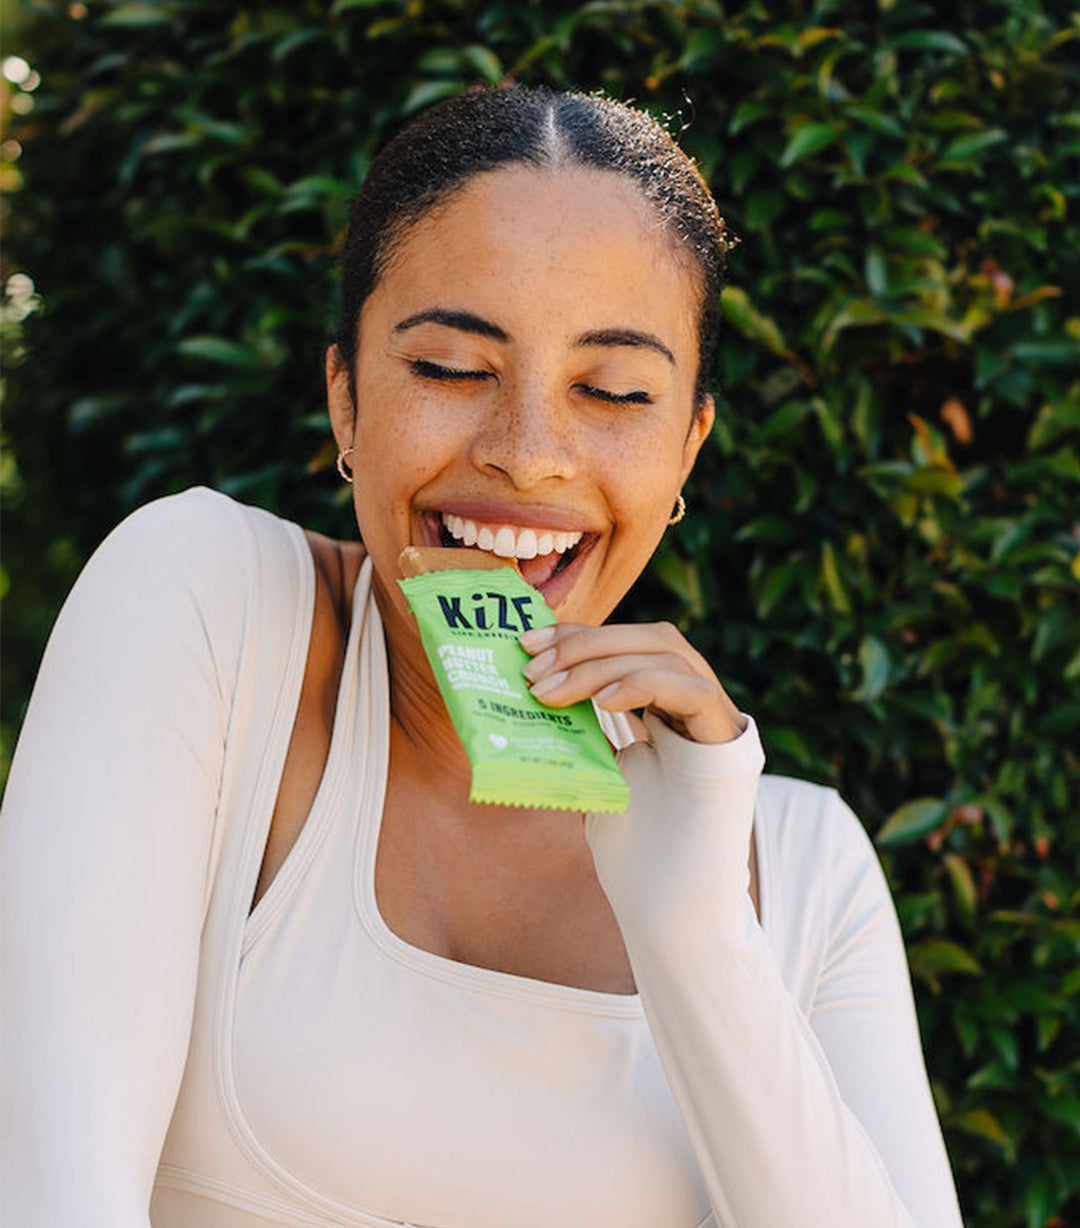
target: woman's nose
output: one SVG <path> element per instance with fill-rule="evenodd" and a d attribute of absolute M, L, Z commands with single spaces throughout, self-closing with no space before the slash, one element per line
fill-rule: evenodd
<path fill-rule="evenodd" d="M 474 437 L 471 448 L 472 461 L 477 467 L 505 475 L 517 490 L 527 490 L 552 479 L 568 479 L 576 469 L 576 435 L 570 406 L 562 403 L 556 393 L 536 388 L 530 390 L 510 387 L 492 402 L 491 411 Z"/>

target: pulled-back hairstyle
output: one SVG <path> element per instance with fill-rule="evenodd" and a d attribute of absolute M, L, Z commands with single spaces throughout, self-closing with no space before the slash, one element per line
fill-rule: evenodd
<path fill-rule="evenodd" d="M 399 133 L 377 156 L 353 205 L 344 253 L 338 347 L 346 366 L 355 403 L 354 377 L 359 315 L 409 228 L 480 174 L 517 163 L 538 168 L 589 167 L 620 174 L 634 181 L 678 251 L 688 254 L 700 275 L 699 358 L 695 395 L 699 407 L 704 397 L 716 339 L 726 253 L 731 245 L 715 203 L 695 165 L 660 124 L 644 112 L 603 97 L 513 85 L 472 90 L 433 106 Z"/>

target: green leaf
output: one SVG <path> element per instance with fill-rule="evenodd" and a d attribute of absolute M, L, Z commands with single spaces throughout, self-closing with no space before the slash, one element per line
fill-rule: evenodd
<path fill-rule="evenodd" d="M 1037 1018 L 1037 1047 L 1040 1053 L 1045 1053 L 1060 1033 L 1062 1025 L 1062 1019 L 1060 1015 L 1049 1016 L 1040 1014 Z"/>
<path fill-rule="evenodd" d="M 725 49 L 727 38 L 725 30 L 719 25 L 707 25 L 693 30 L 686 41 L 681 60 L 683 70 L 692 73 L 698 72 L 714 64 Z"/>
<path fill-rule="evenodd" d="M 969 48 L 959 37 L 942 30 L 911 31 L 892 40 L 891 47 L 898 49 L 936 50 L 959 55 L 968 54 Z"/>
<path fill-rule="evenodd" d="M 329 201 L 341 200 L 352 197 L 355 186 L 327 175 L 310 175 L 290 183 L 282 194 L 278 207 L 283 211 L 312 208 L 321 208 Z"/>
<path fill-rule="evenodd" d="M 944 802 L 935 798 L 920 798 L 905 803 L 892 813 L 878 832 L 876 838 L 878 844 L 885 847 L 910 843 L 937 829 L 946 819 L 948 811 Z"/>
<path fill-rule="evenodd" d="M 958 499 L 963 490 L 963 478 L 954 470 L 945 466 L 928 466 L 914 471 L 904 479 L 902 484 L 905 489 L 920 495 L 940 495 L 953 499 Z"/>
<path fill-rule="evenodd" d="M 1075 1135 L 1080 1136 L 1080 1098 L 1072 1094 L 1067 1093 L 1040 1097 L 1040 1106 L 1043 1112 L 1054 1120 L 1066 1125 Z"/>
<path fill-rule="evenodd" d="M 887 317 L 893 324 L 910 326 L 933 331 L 965 344 L 970 342 L 971 338 L 969 330 L 959 323 L 938 312 L 917 308 L 906 308 L 898 310 L 890 310 Z"/>
<path fill-rule="evenodd" d="M 271 57 L 273 64 L 282 64 L 293 52 L 306 45 L 313 42 L 323 40 L 327 37 L 327 31 L 321 27 L 295 30 L 275 44 Z"/>
<path fill-rule="evenodd" d="M 741 528 L 736 535 L 737 541 L 762 541 L 787 546 L 797 540 L 797 529 L 789 518 L 773 514 L 766 514 L 756 518 Z"/>
<path fill-rule="evenodd" d="M 165 402 L 171 409 L 190 404 L 196 404 L 208 401 L 226 399 L 230 394 L 230 386 L 226 383 L 221 385 L 209 384 L 182 384 L 173 389 L 166 398 Z"/>
<path fill-rule="evenodd" d="M 977 905 L 977 890 L 974 877 L 966 860 L 957 854 L 947 853 L 943 858 L 956 902 L 963 919 L 969 924 L 974 921 Z"/>
<path fill-rule="evenodd" d="M 821 547 L 821 581 L 833 608 L 843 614 L 851 614 L 851 603 L 846 586 L 841 575 L 836 552 L 831 542 L 825 540 Z"/>
<path fill-rule="evenodd" d="M 417 67 L 423 74 L 442 75 L 460 75 L 463 67 L 463 55 L 460 49 L 447 46 L 435 46 L 425 52 L 417 62 Z"/>
<path fill-rule="evenodd" d="M 998 1145 L 1011 1156 L 1014 1150 L 1014 1145 L 1005 1132 L 998 1118 L 985 1108 L 974 1108 L 949 1118 L 947 1123 L 950 1127 L 988 1140 Z"/>
<path fill-rule="evenodd" d="M 769 317 L 758 311 L 746 291 L 736 286 L 729 285 L 724 288 L 721 298 L 721 309 L 724 316 L 746 337 L 763 345 L 778 356 L 788 357 L 790 351 L 778 325 Z"/>
<path fill-rule="evenodd" d="M 1038 1171 L 1027 1184 L 1024 1196 L 1024 1203 L 1026 1218 L 1026 1228 L 1044 1228 L 1057 1207 L 1057 1199 L 1053 1183 L 1049 1174 L 1045 1171 Z"/>
<path fill-rule="evenodd" d="M 694 562 L 681 556 L 673 549 L 665 545 L 652 559 L 652 568 L 662 581 L 682 602 L 689 617 L 695 619 L 703 617 L 705 612 L 705 605 L 700 575 Z"/>
<path fill-rule="evenodd" d="M 942 261 L 947 255 L 946 245 L 938 238 L 914 227 L 894 227 L 883 230 L 880 236 L 888 248 L 907 254 L 919 256 L 929 256 Z"/>
<path fill-rule="evenodd" d="M 498 84 L 504 79 L 505 71 L 498 57 L 487 47 L 476 44 L 472 44 L 464 48 L 462 55 L 464 59 L 485 82 L 494 85 Z"/>
<path fill-rule="evenodd" d="M 799 128 L 790 139 L 779 159 L 779 165 L 783 168 L 789 167 L 801 160 L 830 146 L 837 140 L 839 133 L 832 125 L 820 123 L 810 123 Z"/>
<path fill-rule="evenodd" d="M 880 134 L 903 140 L 907 134 L 905 127 L 894 117 L 868 107 L 853 104 L 844 108 L 844 115 L 855 120 L 863 125 Z"/>
<path fill-rule="evenodd" d="M 131 400 L 126 394 L 83 397 L 71 405 L 68 411 L 68 423 L 73 432 L 79 432 L 94 426 L 131 406 Z"/>
<path fill-rule="evenodd" d="M 804 771 L 821 771 L 822 764 L 819 756 L 815 755 L 803 733 L 789 727 L 775 726 L 769 729 L 765 736 L 767 752 L 770 756 L 782 753 L 787 755 Z"/>
<path fill-rule="evenodd" d="M 1066 973 L 1062 979 L 1060 987 L 1061 993 L 1068 997 L 1075 995 L 1080 994 L 1080 966 L 1077 966 Z"/>
<path fill-rule="evenodd" d="M 228 366 L 251 369 L 261 367 L 259 357 L 246 346 L 225 338 L 208 335 L 200 335 L 183 339 L 177 345 L 177 351 L 188 357 L 197 358 Z"/>
<path fill-rule="evenodd" d="M 152 137 L 143 144 L 140 151 L 140 157 L 146 157 L 181 150 L 190 149 L 200 144 L 202 137 L 198 132 L 183 132 L 160 133 Z"/>
<path fill-rule="evenodd" d="M 888 291 L 888 271 L 885 256 L 881 249 L 876 247 L 869 247 L 864 260 L 864 276 L 869 292 L 876 297 L 883 297 Z"/>
<path fill-rule="evenodd" d="M 1063 703 L 1050 710 L 1037 722 L 1036 731 L 1040 738 L 1057 738 L 1064 734 L 1072 734 L 1073 730 L 1077 730 L 1077 741 L 1080 742 L 1080 700 Z"/>
<path fill-rule="evenodd" d="M 960 136 L 952 141 L 939 156 L 939 163 L 965 162 L 988 149 L 1000 144 L 1008 139 L 1008 134 L 998 128 Z"/>
<path fill-rule="evenodd" d="M 801 580 L 801 568 L 789 562 L 786 562 L 769 569 L 759 589 L 756 604 L 757 611 L 761 618 L 767 618 L 789 591 Z"/>
<path fill-rule="evenodd" d="M 849 215 L 843 211 L 837 209 L 827 208 L 818 211 L 810 219 L 809 227 L 811 231 L 846 230 L 849 226 Z"/>
<path fill-rule="evenodd" d="M 988 1023 L 986 1030 L 988 1036 L 1006 1068 L 1010 1071 L 1016 1071 L 1019 1066 L 1019 1049 L 1016 1037 L 1011 1028 L 998 1023 Z"/>
<path fill-rule="evenodd" d="M 982 973 L 982 968 L 978 960 L 969 952 L 951 940 L 934 938 L 910 945 L 908 955 L 914 972 L 929 979 L 946 974 L 963 974 L 978 975 Z"/>
<path fill-rule="evenodd" d="M 832 318 L 823 332 L 820 344 L 819 358 L 826 359 L 840 333 L 854 327 L 864 327 L 883 323 L 887 317 L 879 303 L 872 299 L 848 299 Z"/>
<path fill-rule="evenodd" d="M 402 114 L 408 116 L 426 108 L 434 103 L 461 93 L 465 86 L 461 80 L 431 80 L 421 81 L 414 85 L 402 105 Z"/>
<path fill-rule="evenodd" d="M 336 0 L 330 10 L 330 16 L 335 17 L 354 9 L 361 9 L 374 8 L 386 3 L 386 0 Z"/>
<path fill-rule="evenodd" d="M 783 212 L 786 202 L 784 195 L 775 189 L 757 189 L 750 194 L 746 205 L 745 218 L 746 227 L 751 230 L 758 230 L 772 222 Z"/>
<path fill-rule="evenodd" d="M 862 675 L 858 688 L 853 697 L 861 702 L 868 703 L 877 700 L 886 689 L 891 671 L 891 659 L 885 646 L 876 636 L 866 636 L 861 643 L 858 655 L 858 660 Z"/>
<path fill-rule="evenodd" d="M 1012 356 L 1020 361 L 1040 364 L 1074 366 L 1080 365 L 1080 345 L 1066 339 L 1058 341 L 1035 341 L 1019 342 L 1011 347 Z"/>
<path fill-rule="evenodd" d="M 169 6 L 158 3 L 128 3 L 115 6 L 101 18 L 100 22 L 102 26 L 136 28 L 168 24 L 172 22 L 175 15 Z"/>
<path fill-rule="evenodd" d="M 1055 1013 L 1064 1009 L 1066 1002 L 1059 996 L 1048 992 L 1035 983 L 1024 983 L 1008 987 L 1006 994 L 1009 1003 L 1025 1013 Z"/>
<path fill-rule="evenodd" d="M 882 175 L 882 180 L 891 180 L 919 188 L 926 188 L 928 184 L 926 178 L 917 168 L 907 161 L 898 161 L 890 166 Z"/>
<path fill-rule="evenodd" d="M 776 107 L 767 104 L 751 101 L 743 101 L 737 108 L 729 126 L 729 133 L 734 136 L 750 125 L 764 118 L 776 115 Z"/>

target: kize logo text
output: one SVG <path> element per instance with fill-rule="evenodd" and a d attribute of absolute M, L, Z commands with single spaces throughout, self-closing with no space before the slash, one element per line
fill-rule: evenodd
<path fill-rule="evenodd" d="M 529 610 L 534 598 L 528 595 L 510 597 L 494 592 L 471 594 L 472 605 L 463 605 L 463 598 L 437 595 L 439 605 L 447 627 L 451 629 L 482 630 L 497 629 L 516 633 L 529 630 L 533 625 Z"/>

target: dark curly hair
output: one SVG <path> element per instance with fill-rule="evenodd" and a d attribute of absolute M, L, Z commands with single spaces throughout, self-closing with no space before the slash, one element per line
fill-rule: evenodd
<path fill-rule="evenodd" d="M 409 228 L 481 173 L 516 164 L 545 168 L 585 166 L 621 174 L 633 180 L 679 249 L 690 256 L 701 276 L 696 403 L 703 402 L 717 336 L 726 253 L 732 245 L 716 205 L 694 162 L 681 150 L 666 130 L 648 114 L 606 97 L 513 85 L 472 90 L 433 106 L 402 130 L 377 156 L 353 205 L 344 252 L 339 326 L 336 341 L 353 385 L 359 317 L 363 306 Z"/>

